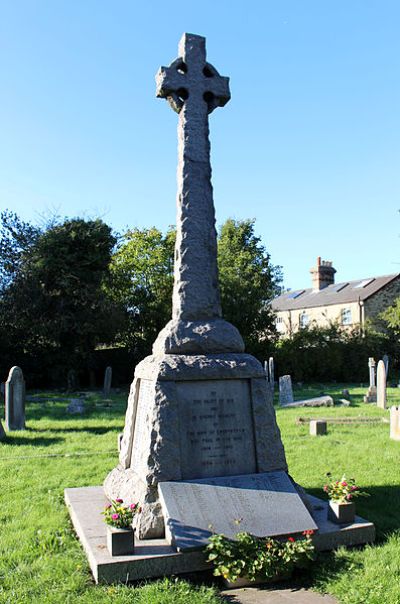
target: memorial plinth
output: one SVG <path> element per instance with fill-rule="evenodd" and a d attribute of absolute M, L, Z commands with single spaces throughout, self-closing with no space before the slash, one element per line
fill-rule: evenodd
<path fill-rule="evenodd" d="M 243 339 L 237 329 L 222 318 L 218 280 L 217 244 L 211 174 L 208 115 L 216 108 L 224 106 L 230 100 L 229 79 L 220 75 L 214 67 L 206 61 L 205 38 L 185 33 L 179 45 L 179 57 L 168 67 L 161 67 L 156 77 L 158 97 L 167 99 L 178 115 L 177 232 L 175 251 L 172 319 L 160 333 L 153 347 L 153 354 L 137 366 L 129 398 L 118 466 L 105 480 L 105 491 L 108 497 L 141 502 L 143 512 L 138 521 L 139 538 L 155 538 L 164 536 L 164 519 L 159 500 L 158 483 L 163 482 L 287 470 L 285 456 L 263 367 L 255 358 L 244 353 Z"/>

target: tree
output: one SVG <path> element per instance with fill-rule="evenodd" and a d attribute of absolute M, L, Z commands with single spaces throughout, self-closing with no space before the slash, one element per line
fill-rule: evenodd
<path fill-rule="evenodd" d="M 136 229 L 127 231 L 124 235 L 121 243 L 113 256 L 111 264 L 112 286 L 111 294 L 117 303 L 122 303 L 126 311 L 125 321 L 119 335 L 119 341 L 132 350 L 137 358 L 142 358 L 151 352 L 151 346 L 157 334 L 171 318 L 173 275 L 173 264 L 175 237 L 175 230 L 171 227 L 164 236 L 156 227 L 148 229 Z"/>
<path fill-rule="evenodd" d="M 218 244 L 218 258 L 223 316 L 237 327 L 245 341 L 247 350 L 256 355 L 260 353 L 263 347 L 262 342 L 276 334 L 275 325 L 275 318 L 270 306 L 270 301 L 281 292 L 280 284 L 282 280 L 281 267 L 272 265 L 270 255 L 266 250 L 259 237 L 255 233 L 255 220 L 237 220 L 229 219 L 221 226 Z"/>
<path fill-rule="evenodd" d="M 40 235 L 41 230 L 37 227 L 21 220 L 15 213 L 6 210 L 0 213 L 0 292 L 5 290 L 21 269 L 24 259 L 29 256 L 29 251 Z"/>
<path fill-rule="evenodd" d="M 156 228 L 146 229 L 129 231 L 124 235 L 123 242 L 114 255 L 111 267 L 113 278 L 113 293 L 117 300 L 123 303 L 127 311 L 127 323 L 124 331 L 119 338 L 140 356 L 150 353 L 152 344 L 161 328 L 167 323 L 171 316 L 175 230 L 170 228 L 165 236 Z M 274 318 L 268 302 L 279 292 L 279 285 L 281 278 L 280 268 L 271 264 L 269 255 L 254 232 L 254 220 L 235 221 L 229 218 L 220 230 L 218 245 L 218 259 L 220 275 L 221 298 L 224 317 L 238 327 L 242 334 L 250 351 L 255 352 L 260 349 L 259 342 L 268 336 L 274 334 Z"/>
<path fill-rule="evenodd" d="M 13 222 L 21 227 L 14 230 L 7 243 L 13 263 L 6 277 L 0 300 L 0 332 L 6 333 L 11 346 L 11 357 L 35 359 L 35 364 L 42 369 L 53 367 L 53 374 L 58 370 L 66 372 L 71 368 L 84 369 L 90 365 L 90 358 L 97 344 L 113 340 L 118 314 L 104 287 L 109 275 L 109 265 L 115 241 L 109 226 L 100 220 L 87 221 L 80 219 L 65 220 L 62 224 L 55 224 L 41 231 L 35 231 L 18 219 Z M 20 235 L 27 232 L 33 237 L 23 239 Z"/>

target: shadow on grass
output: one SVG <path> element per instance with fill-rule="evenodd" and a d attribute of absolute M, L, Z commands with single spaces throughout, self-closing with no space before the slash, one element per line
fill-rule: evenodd
<path fill-rule="evenodd" d="M 400 485 L 389 485 L 385 486 L 364 486 L 362 490 L 368 493 L 368 497 L 360 497 L 355 499 L 357 515 L 374 523 L 376 528 L 376 542 L 381 544 L 386 541 L 391 533 L 400 529 L 400 516 L 398 512 L 398 508 L 400 499 Z M 308 488 L 307 493 L 324 500 L 328 500 L 321 488 Z"/>
<path fill-rule="evenodd" d="M 12 434 L 6 434 L 6 438 L 0 443 L 18 446 L 33 446 L 44 447 L 53 445 L 61 442 L 65 442 L 65 439 L 56 437 L 47 437 L 41 436 L 37 437 L 33 436 L 32 437 L 24 436 L 20 434 L 16 435 Z"/>
<path fill-rule="evenodd" d="M 60 428 L 56 427 L 44 428 L 38 428 L 31 431 L 38 433 L 58 432 L 63 433 L 73 433 L 78 432 L 80 433 L 85 432 L 97 435 L 102 435 L 106 434 L 110 432 L 118 431 L 118 428 L 113 427 L 97 426 L 89 426 L 91 427 L 84 426 L 80 427 L 76 427 Z"/>

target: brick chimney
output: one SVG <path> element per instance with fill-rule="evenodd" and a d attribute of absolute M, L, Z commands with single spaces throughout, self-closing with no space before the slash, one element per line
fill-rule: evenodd
<path fill-rule="evenodd" d="M 330 285 L 335 283 L 334 276 L 336 272 L 332 265 L 332 262 L 330 261 L 321 260 L 321 257 L 317 257 L 317 266 L 310 270 L 312 277 L 312 286 L 314 291 L 319 291 Z"/>

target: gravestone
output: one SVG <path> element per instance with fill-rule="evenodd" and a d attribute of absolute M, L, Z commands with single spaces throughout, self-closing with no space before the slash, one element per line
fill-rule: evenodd
<path fill-rule="evenodd" d="M 105 371 L 104 379 L 103 394 L 104 398 L 108 398 L 110 396 L 112 377 L 112 367 L 108 366 Z"/>
<path fill-rule="evenodd" d="M 327 424 L 326 420 L 310 420 L 310 434 L 311 436 L 315 436 L 326 435 L 327 433 Z"/>
<path fill-rule="evenodd" d="M 136 523 L 140 539 L 161 537 L 164 533 L 164 520 L 159 497 L 158 485 L 165 482 L 287 471 L 285 455 L 263 367 L 254 357 L 245 353 L 243 340 L 238 330 L 222 318 L 218 282 L 217 245 L 211 175 L 208 115 L 216 108 L 224 106 L 230 99 L 228 78 L 220 76 L 216 69 L 206 61 L 205 38 L 184 33 L 179 46 L 179 57 L 168 67 L 161 67 L 156 77 L 158 97 L 167 99 L 178 115 L 177 215 L 172 318 L 155 340 L 152 354 L 137 365 L 129 397 L 118 465 L 106 478 L 104 487 L 107 497 L 140 502 L 143 510 Z M 298 505 L 303 505 L 297 493 Z"/>
<path fill-rule="evenodd" d="M 386 353 L 385 355 L 383 355 L 382 359 L 384 363 L 385 366 L 386 380 L 388 376 L 389 362 L 389 357 Z"/>
<path fill-rule="evenodd" d="M 69 405 L 67 407 L 67 413 L 72 414 L 83 414 L 85 410 L 85 404 L 83 399 L 79 398 L 73 398 L 75 399 L 70 399 Z"/>
<path fill-rule="evenodd" d="M 400 440 L 400 407 L 392 406 L 390 409 L 390 438 L 396 440 Z"/>
<path fill-rule="evenodd" d="M 375 368 L 376 364 L 374 358 L 370 357 L 368 360 L 369 374 L 369 387 L 367 393 L 364 397 L 364 402 L 372 403 L 377 401 L 377 392 L 375 380 Z"/>
<path fill-rule="evenodd" d="M 76 391 L 77 387 L 77 382 L 76 371 L 73 369 L 69 369 L 67 375 L 67 388 L 68 392 L 72 392 Z"/>
<path fill-rule="evenodd" d="M 384 362 L 381 359 L 378 363 L 377 376 L 377 406 L 384 409 L 386 408 L 387 399 L 386 386 L 386 375 Z"/>
<path fill-rule="evenodd" d="M 19 367 L 15 366 L 10 369 L 10 371 L 5 386 L 5 426 L 6 430 L 25 430 L 25 383 L 22 371 Z"/>
<path fill-rule="evenodd" d="M 292 386 L 291 375 L 284 375 L 279 378 L 279 402 L 280 406 L 286 406 L 286 405 L 294 402 L 293 391 Z"/>
<path fill-rule="evenodd" d="M 274 361 L 273 357 L 270 357 L 268 362 L 269 370 L 269 380 L 271 387 L 273 393 L 274 391 L 275 380 L 274 377 Z"/>

